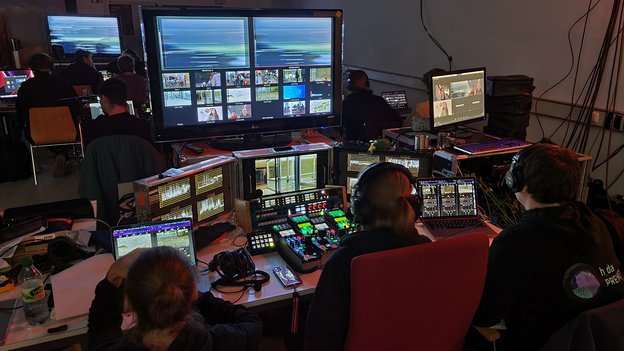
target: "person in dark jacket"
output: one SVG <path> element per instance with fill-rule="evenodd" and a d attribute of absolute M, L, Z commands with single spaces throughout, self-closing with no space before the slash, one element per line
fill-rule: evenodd
<path fill-rule="evenodd" d="M 123 54 L 119 57 L 117 61 L 120 73 L 111 79 L 118 79 L 125 82 L 127 89 L 127 95 L 128 99 L 133 101 L 134 106 L 140 107 L 147 102 L 149 91 L 149 86 L 146 79 L 135 73 L 135 61 L 131 56 Z"/>
<path fill-rule="evenodd" d="M 400 115 L 388 105 L 386 101 L 381 97 L 373 94 L 370 86 L 368 77 L 364 71 L 358 70 L 351 70 L 349 76 L 347 87 L 351 92 L 343 102 L 342 109 L 343 134 L 347 140 L 356 140 L 367 141 L 381 137 L 382 129 L 393 128 L 400 127 L 402 122 Z"/>
<path fill-rule="evenodd" d="M 34 107 L 68 106 L 75 122 L 79 121 L 80 113 L 80 105 L 73 88 L 66 80 L 52 75 L 53 66 L 51 57 L 44 53 L 36 53 L 29 59 L 29 66 L 34 73 L 34 77 L 22 83 L 17 93 L 16 108 L 18 119 L 26 126 L 25 133 L 26 138 L 31 142 L 29 123 L 29 110 Z M 50 149 L 56 154 L 55 167 L 52 174 L 56 177 L 60 177 L 70 172 L 72 168 L 70 163 L 67 162 L 67 153 L 68 147 L 61 146 Z"/>
<path fill-rule="evenodd" d="M 258 350 L 260 345 L 262 324 L 258 316 L 244 308 L 214 297 L 209 293 L 198 293 L 192 266 L 187 258 L 180 251 L 170 247 L 158 247 L 146 250 L 135 250 L 113 263 L 104 279 L 97 285 L 95 296 L 89 312 L 88 333 L 88 350 L 150 350 L 154 351 L 175 350 L 220 350 L 245 351 Z M 136 313 L 137 324 L 125 334 L 121 331 L 122 315 L 124 310 L 124 294 L 130 309 Z"/>
<path fill-rule="evenodd" d="M 92 91 L 94 94 L 98 92 L 98 88 L 103 79 L 102 75 L 100 73 L 96 68 L 92 58 L 92 54 L 88 51 L 79 49 L 75 53 L 75 62 L 71 64 L 62 71 L 61 71 L 60 76 L 70 82 L 73 86 L 82 85 L 87 85 L 91 86 Z"/>
<path fill-rule="evenodd" d="M 575 152 L 552 144 L 536 144 L 521 151 L 513 158 L 511 166 L 506 176 L 506 181 L 518 200 L 526 210 L 516 224 L 505 229 L 494 239 L 489 251 L 487 276 L 482 298 L 474 319 L 474 324 L 481 326 L 491 326 L 504 320 L 507 329 L 502 331 L 498 350 L 538 350 L 553 333 L 581 312 L 611 303 L 623 297 L 622 274 L 606 226 L 582 203 L 574 201 L 580 180 L 580 167 Z"/>
<path fill-rule="evenodd" d="M 315 350 L 331 351 L 343 350 L 348 330 L 350 307 L 350 274 L 351 260 L 360 255 L 422 243 L 429 242 L 428 238 L 418 235 L 415 226 L 418 210 L 417 202 L 412 194 L 414 179 L 404 166 L 388 163 L 381 163 L 370 166 L 361 173 L 352 195 L 352 211 L 361 231 L 344 237 L 341 241 L 339 249 L 335 251 L 325 266 L 317 286 L 306 323 L 304 350 L 310 351 Z"/>
<path fill-rule="evenodd" d="M 83 134 L 83 142 L 85 149 L 91 141 L 104 136 L 115 135 L 134 135 L 151 142 L 152 140 L 150 127 L 148 121 L 130 114 L 127 99 L 126 85 L 122 80 L 116 79 L 110 79 L 102 82 L 99 93 L 102 110 L 106 114 L 100 116 L 93 120 L 85 121 L 82 126 Z"/>

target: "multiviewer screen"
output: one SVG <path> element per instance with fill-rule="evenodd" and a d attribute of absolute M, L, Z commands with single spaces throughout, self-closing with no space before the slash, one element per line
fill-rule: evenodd
<path fill-rule="evenodd" d="M 156 27 L 158 34 L 158 55 L 162 93 L 164 126 L 168 127 L 230 122 L 241 120 L 258 120 L 316 115 L 326 115 L 332 113 L 332 102 L 333 18 L 269 17 L 213 17 L 157 16 Z"/>
<path fill-rule="evenodd" d="M 483 118 L 485 114 L 484 86 L 485 70 L 477 70 L 458 73 L 451 72 L 446 75 L 436 76 L 432 77 L 432 107 L 433 127 L 436 128 Z"/>

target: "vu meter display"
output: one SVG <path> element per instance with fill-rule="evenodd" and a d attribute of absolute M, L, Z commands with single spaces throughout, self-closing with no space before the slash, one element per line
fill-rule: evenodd
<path fill-rule="evenodd" d="M 185 178 L 178 181 L 172 182 L 162 186 L 158 187 L 159 203 L 161 208 L 171 205 L 179 201 L 185 200 L 190 198 L 191 194 L 191 187 L 189 178 Z"/>
<path fill-rule="evenodd" d="M 169 213 L 161 216 L 161 220 L 170 220 L 184 218 L 192 218 L 193 216 L 192 206 L 190 205 L 189 205 L 185 207 L 177 210 L 172 211 Z"/>
<path fill-rule="evenodd" d="M 473 216 L 477 216 L 476 182 L 474 178 L 437 178 L 433 179 L 419 179 L 417 183 L 418 192 L 420 195 L 422 203 L 422 217 L 452 217 Z"/>
<path fill-rule="evenodd" d="M 220 193 L 202 200 L 197 203 L 197 216 L 199 221 L 203 220 L 209 217 L 213 216 L 222 212 L 225 210 L 224 195 L 223 193 Z"/>
<path fill-rule="evenodd" d="M 218 188 L 223 185 L 223 175 L 222 168 L 220 167 L 204 172 L 195 175 L 196 193 L 198 195 Z"/>

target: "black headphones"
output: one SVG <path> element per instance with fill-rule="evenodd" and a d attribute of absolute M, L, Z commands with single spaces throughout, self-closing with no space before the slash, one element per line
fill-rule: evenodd
<path fill-rule="evenodd" d="M 369 79 L 367 75 L 364 71 L 360 70 L 349 70 L 348 73 L 347 85 L 347 89 L 351 91 L 358 89 L 358 88 L 353 85 L 353 80 L 357 80 L 358 76 L 366 78 L 365 79 L 365 83 L 367 87 L 370 87 L 370 84 Z"/>
<path fill-rule="evenodd" d="M 553 144 L 543 143 L 537 143 L 530 146 L 519 151 L 512 159 L 510 167 L 505 175 L 505 183 L 514 193 L 522 191 L 525 185 L 525 182 L 523 178 L 523 166 L 521 161 L 526 159 L 531 154 L 540 149 L 548 148 L 553 146 Z"/>
<path fill-rule="evenodd" d="M 224 251 L 215 255 L 208 265 L 209 271 L 216 271 L 221 277 L 211 284 L 212 287 L 221 286 L 226 286 L 253 287 L 255 291 L 260 291 L 263 284 L 269 280 L 269 274 L 263 271 L 257 270 L 251 257 L 243 247 L 234 251 Z M 241 280 L 250 277 L 254 279 L 246 280 Z"/>
<path fill-rule="evenodd" d="M 373 210 L 370 205 L 371 200 L 366 199 L 366 184 L 376 173 L 395 171 L 402 173 L 406 176 L 413 188 L 416 181 L 416 179 L 407 168 L 402 165 L 389 162 L 381 162 L 372 164 L 362 171 L 353 189 L 351 197 L 351 212 L 354 217 L 354 222 L 361 225 L 368 225 L 374 216 Z M 416 215 L 417 220 L 420 216 L 421 212 L 420 199 L 415 194 L 410 194 L 407 198 L 408 202 L 413 209 Z"/>

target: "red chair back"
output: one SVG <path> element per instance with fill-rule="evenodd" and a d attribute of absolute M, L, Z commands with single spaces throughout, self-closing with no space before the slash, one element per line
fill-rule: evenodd
<path fill-rule="evenodd" d="M 480 300 L 486 274 L 488 239 L 485 234 L 476 233 L 442 240 L 431 243 L 372 253 L 356 257 L 351 264 L 351 304 L 349 326 L 345 350 L 425 350 L 448 351 L 462 350 L 464 339 Z"/>

